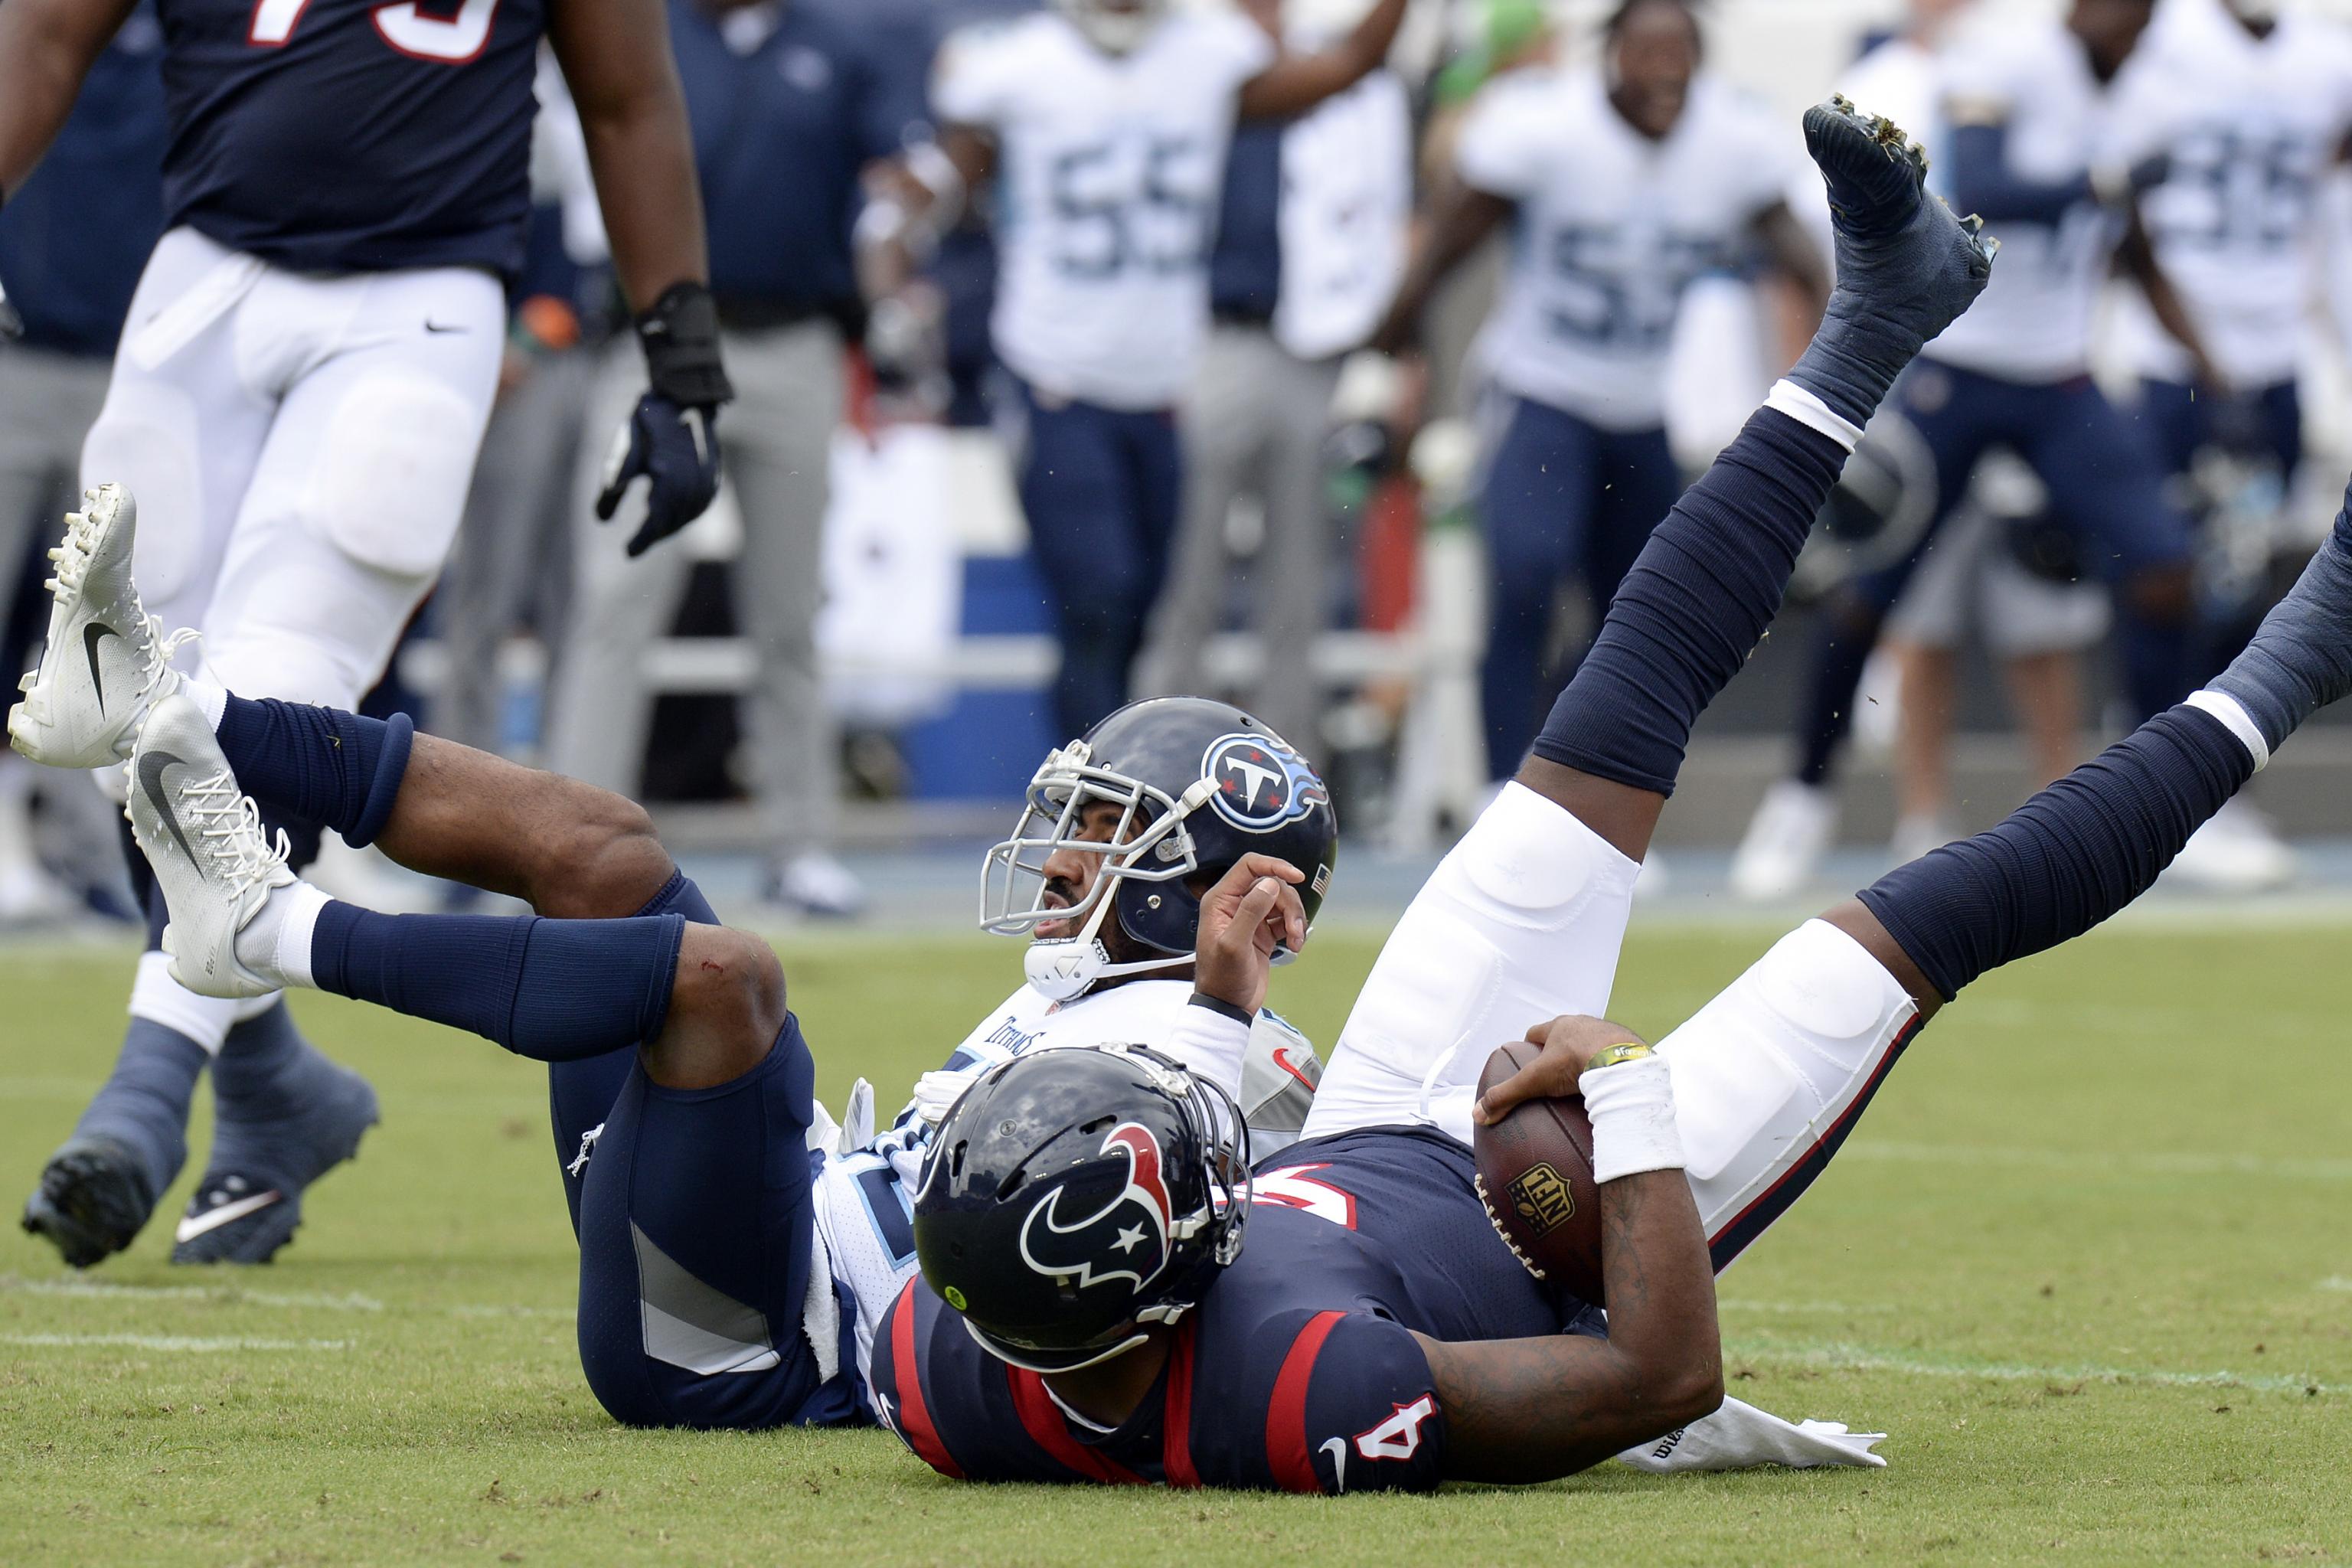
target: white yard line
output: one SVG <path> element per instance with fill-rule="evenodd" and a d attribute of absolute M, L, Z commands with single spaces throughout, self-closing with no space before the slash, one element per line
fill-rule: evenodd
<path fill-rule="evenodd" d="M 1892 1303 L 1847 1303 L 1835 1301 L 1798 1300 L 1788 1300 L 1719 1299 L 1718 1310 L 1729 1311 L 1744 1311 L 1776 1314 L 1843 1316 L 1892 1314 L 1899 1309 Z"/>
<path fill-rule="evenodd" d="M 352 1347 L 350 1342 L 338 1340 L 296 1340 L 236 1337 L 194 1337 L 134 1334 L 0 1334 L 0 1344 L 36 1348 L 120 1348 L 178 1353 L 212 1353 L 232 1352 L 342 1352 Z"/>
<path fill-rule="evenodd" d="M 2090 1383 L 2201 1388 L 2233 1387 L 2307 1396 L 2332 1390 L 2307 1375 L 2240 1373 L 2232 1371 L 2187 1372 L 2095 1364 L 2041 1365 L 1928 1355 L 1915 1352 L 1890 1352 L 1843 1342 L 1807 1342 L 1733 1340 L 1724 1345 L 1727 1359 L 1843 1370 L 1886 1372 L 1908 1375 L 1969 1380 L 1989 1380 L 2063 1384 Z"/>
<path fill-rule="evenodd" d="M 2279 1159 L 2252 1154 L 2090 1151 L 1891 1142 L 1864 1139 L 1851 1142 L 1840 1152 L 1839 1159 L 1968 1166 L 2192 1175 L 2231 1175 L 2331 1183 L 2352 1183 L 2352 1159 Z"/>
<path fill-rule="evenodd" d="M 0 1274 L 0 1291 L 72 1299 L 146 1301 L 201 1300 L 224 1305 L 251 1305 L 284 1309 L 374 1313 L 384 1310 L 382 1301 L 355 1293 L 339 1295 L 317 1292 L 271 1292 L 235 1287 L 173 1286 L 140 1286 L 73 1279 L 29 1279 Z"/>

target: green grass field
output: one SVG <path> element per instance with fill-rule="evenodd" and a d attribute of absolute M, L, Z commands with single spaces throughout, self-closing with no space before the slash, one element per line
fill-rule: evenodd
<path fill-rule="evenodd" d="M 571 1331 L 573 1262 L 535 1067 L 472 1039 L 313 995 L 297 1005 L 309 1033 L 374 1079 L 387 1115 L 357 1162 L 316 1189 L 301 1235 L 275 1267 L 240 1273 L 172 1270 L 166 1223 L 98 1271 L 75 1277 L 12 1225 L 0 1246 L 0 1563 L 1649 1563 L 2352 1561 L 2352 1078 L 2343 1006 L 2352 981 L 2352 929 L 2285 928 L 2210 934 L 2141 925 L 1996 975 L 1920 1038 L 1827 1177 L 1722 1285 L 1731 1391 L 1773 1411 L 1890 1431 L 1885 1471 L 1651 1479 L 1614 1467 L 1550 1489 L 1344 1500 L 968 1488 L 935 1479 L 885 1434 L 660 1435 L 616 1430 L 580 1382 Z M 1013 983 L 1012 949 L 971 940 L 793 942 L 785 958 L 831 1103 L 862 1072 L 891 1100 Z M 16 1204 L 112 1056 L 129 960 L 124 954 L 0 953 L 0 1197 Z M 1701 931 L 1636 936 L 1618 988 L 1618 1015 L 1645 1033 L 1667 1028 L 1761 951 L 1761 934 Z M 1328 933 L 1309 963 L 1277 977 L 1276 1005 L 1328 1043 L 1375 946 Z"/>

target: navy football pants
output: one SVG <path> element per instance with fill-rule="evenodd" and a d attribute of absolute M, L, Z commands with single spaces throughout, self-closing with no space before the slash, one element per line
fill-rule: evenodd
<path fill-rule="evenodd" d="M 1580 578 L 1597 623 L 1653 529 L 1675 505 L 1683 487 L 1663 427 L 1626 432 L 1607 431 L 1549 405 L 1517 398 L 1488 466 L 1480 505 L 1488 553 L 1490 631 L 1481 680 L 1491 778 L 1514 774 L 1575 662 L 1547 669 L 1544 657 L 1559 595 L 1571 578 Z"/>
<path fill-rule="evenodd" d="M 1047 585 L 1062 641 L 1062 667 L 1053 691 L 1058 735 L 1076 738 L 1128 700 L 1130 673 L 1165 578 L 1181 501 L 1182 458 L 1172 410 L 1128 411 L 1050 398 L 1024 384 L 1019 391 L 1027 428 L 1018 485 L 1035 558 Z"/>

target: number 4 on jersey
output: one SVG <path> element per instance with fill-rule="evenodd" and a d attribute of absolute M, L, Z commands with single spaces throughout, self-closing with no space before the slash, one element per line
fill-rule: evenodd
<path fill-rule="evenodd" d="M 499 0 L 464 0 L 455 17 L 442 18 L 425 15 L 416 0 L 377 5 L 371 14 L 377 30 L 391 48 L 413 58 L 449 64 L 464 64 L 478 57 L 488 40 Z M 247 38 L 256 47 L 280 47 L 289 41 L 310 0 L 257 0 Z"/>

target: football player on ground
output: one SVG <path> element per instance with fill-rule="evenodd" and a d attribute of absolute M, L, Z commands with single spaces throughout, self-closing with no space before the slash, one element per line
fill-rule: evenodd
<path fill-rule="evenodd" d="M 747 1427 L 857 1420 L 874 1326 L 914 1270 L 910 1182 L 936 1120 L 965 1081 L 1022 1051 L 1151 1035 L 1241 1104 L 1273 1147 L 1297 1136 L 1320 1067 L 1304 1037 L 1262 1011 L 1244 1038 L 1217 1032 L 1187 1052 L 1192 935 L 1203 910 L 1275 874 L 1299 883 L 1278 899 L 1268 942 L 1296 953 L 1325 892 L 1336 851 L 1336 823 L 1321 780 L 1278 736 L 1224 704 L 1172 698 L 1135 704 L 1046 759 L 1015 834 L 990 853 L 986 924 L 1034 934 L 1025 984 L 929 1076 L 894 1128 L 873 1137 L 870 1089 L 854 1094 L 845 1133 L 812 1100 L 813 1061 L 785 1006 L 782 971 L 761 942 L 727 930 L 656 843 L 643 811 L 619 796 L 347 711 L 234 698 L 211 682 L 166 671 L 146 695 L 61 676 L 44 740 L 70 753 L 140 735 L 131 771 L 133 826 L 176 915 L 165 939 L 177 973 L 202 994 L 262 995 L 285 984 L 318 984 L 478 1032 L 550 1066 L 551 1113 L 583 1260 L 579 1326 L 583 1368 L 607 1410 L 631 1424 Z M 380 916 L 327 900 L 285 868 L 285 840 L 270 847 L 246 787 L 280 811 L 380 845 L 402 865 L 527 900 L 541 917 Z M 131 580 L 133 513 L 109 489 L 68 526 L 55 590 L 51 648 L 79 647 L 83 626 L 122 623 L 133 639 L 155 637 Z M 328 931 L 334 955 L 289 969 L 314 929 Z M 244 958 L 202 947 L 245 929 Z"/>
<path fill-rule="evenodd" d="M 691 149 L 659 0 L 470 0 L 446 8 L 400 0 L 160 0 L 171 142 L 163 174 L 167 224 L 134 297 L 104 409 L 84 448 L 84 477 L 123 478 L 150 509 L 137 566 L 148 605 L 166 626 L 202 633 L 204 668 L 237 689 L 351 707 L 373 682 L 450 547 L 494 392 L 506 332 L 500 278 L 520 267 L 528 206 L 533 70 L 542 37 L 551 43 L 577 100 L 621 281 L 646 352 L 651 386 L 616 442 L 612 493 L 644 475 L 653 491 L 646 540 L 679 529 L 708 504 L 718 482 L 709 425 L 730 391 L 719 361 Z M 83 1268 L 129 1245 L 182 1166 L 194 1087 L 211 1065 L 217 1113 L 213 1153 L 176 1239 L 174 1261 L 265 1261 L 292 1236 L 305 1187 L 352 1152 L 378 1110 L 368 1084 L 310 1048 L 273 998 L 202 997 L 173 981 L 160 954 L 148 953 L 131 990 L 131 1021 L 115 1072 L 46 1167 L 23 1221 Z M 12 0 L 0 10 L 0 197 L 20 187 L 59 128 L 91 63 L 131 7 L 130 0 Z M 61 664 L 83 665 L 116 703 L 156 691 L 177 647 L 104 621 L 28 679 L 13 732 L 55 763 L 98 768 L 121 757 L 59 742 Z M 308 858 L 317 826 L 289 822 Z"/>
<path fill-rule="evenodd" d="M 2198 381 L 2210 389 L 2222 384 L 2138 225 L 2135 193 L 2162 172 L 2160 127 L 2142 112 L 2151 78 L 2134 56 L 2154 0 L 2074 0 L 2063 23 L 1988 18 L 1949 46 L 1939 75 L 1946 153 L 1937 174 L 1956 209 L 1980 215 L 2005 247 L 2001 269 L 1983 300 L 1929 349 L 1896 394 L 1893 408 L 1917 434 L 1936 461 L 1937 518 L 1910 558 L 1842 588 L 1822 617 L 1800 732 L 1798 772 L 1768 793 L 1739 850 L 1742 888 L 1753 897 L 1785 897 L 1807 882 L 1828 848 L 1836 814 L 1830 775 L 1850 724 L 1855 689 L 1887 613 L 1966 492 L 1979 457 L 1996 444 L 2015 450 L 2048 489 L 2053 513 L 2080 540 L 2082 559 L 2114 589 L 2124 688 L 2138 718 L 2162 712 L 2193 686 L 2190 525 L 2166 496 L 2155 454 L 2088 376 L 2095 310 L 2110 270 L 2119 268 L 2137 282 L 2165 327 L 2200 363 Z"/>
<path fill-rule="evenodd" d="M 1502 401 L 1479 509 L 1488 544 L 1489 640 L 1481 676 L 1491 778 L 1510 777 L 1559 684 L 1543 673 L 1557 595 L 1578 576 L 1595 607 L 1606 606 L 1652 529 L 1683 488 L 1664 425 L 1664 384 L 1670 343 L 1688 285 L 1756 245 L 1819 306 L 1829 287 L 1821 255 L 1783 199 L 1791 175 L 1779 128 L 1701 66 L 1701 26 L 1687 0 L 1623 0 L 1604 25 L 1602 60 L 1591 67 L 1507 75 L 1483 91 L 1460 130 L 1455 185 L 1437 211 L 1375 342 L 1392 350 L 1407 345 L 1436 286 L 1505 222 L 1516 225 L 1511 274 L 1475 351 Z"/>
<path fill-rule="evenodd" d="M 1808 124 L 1842 219 L 1830 325 L 1732 446 L 1657 529 L 1527 763 L 1405 912 L 1350 1016 L 1301 1142 L 1245 1179 L 1229 1113 L 1191 1076 L 1141 1046 L 1024 1057 L 984 1077 L 943 1120 L 915 1211 L 923 1276 L 895 1306 L 874 1363 L 874 1398 L 912 1449 L 941 1473 L 975 1479 L 1244 1486 L 1312 1492 L 1430 1489 L 1447 1479 L 1529 1483 L 1571 1473 L 1707 1416 L 1724 1397 L 1714 1279 L 1816 1179 L 1920 1024 L 1981 973 L 2077 936 L 2129 902 L 2305 717 L 2352 689 L 2352 500 L 2300 584 L 2232 668 L 1979 837 L 1936 850 L 1793 933 L 1655 1049 L 1602 1021 L 1640 858 L 1675 779 L 1692 721 L 1763 632 L 1816 509 L 1901 362 L 1965 304 L 1984 278 L 1982 254 L 1855 121 L 1815 110 Z M 1575 1094 L 1590 1115 L 1607 1316 L 1532 1276 L 1488 1226 L 1474 1184 L 1473 1132 L 1531 1097 Z M 1201 930 L 1202 1027 L 1237 1028 L 1267 980 L 1259 944 L 1234 940 L 1218 909 Z M 1487 1053 L 1524 1030 L 1538 1058 L 1477 1099 Z"/>
<path fill-rule="evenodd" d="M 1002 275 L 992 326 L 996 353 L 1020 383 L 1020 497 L 1059 624 L 1063 657 L 1054 695 L 1061 733 L 1081 734 L 1124 700 L 1180 518 L 1182 466 L 1174 416 L 1208 331 L 1210 241 L 1234 119 L 1297 115 L 1353 85 L 1383 61 L 1406 8 L 1406 0 L 1381 0 L 1329 51 L 1291 56 L 1250 19 L 1229 10 L 1172 8 L 1167 0 L 1063 0 L 1052 9 L 960 33 L 943 47 L 932 90 L 941 157 L 909 160 L 909 228 L 868 230 L 888 272 L 904 273 L 918 237 L 951 225 L 968 193 L 999 172 Z"/>

